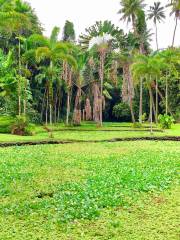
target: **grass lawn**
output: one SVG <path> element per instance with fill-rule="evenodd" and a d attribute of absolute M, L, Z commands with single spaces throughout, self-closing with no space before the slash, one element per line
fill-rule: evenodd
<path fill-rule="evenodd" d="M 62 124 L 58 124 L 52 127 L 48 126 L 53 129 L 53 138 L 56 140 L 106 140 L 115 138 L 136 137 L 142 137 L 151 136 L 149 129 L 149 124 L 144 124 L 142 128 L 132 128 L 132 123 L 104 123 L 104 126 L 101 128 L 97 128 L 95 124 L 91 123 L 84 123 L 79 127 L 65 127 L 63 123 Z M 34 136 L 16 136 L 9 134 L 5 134 L 1 132 L 1 128 L 2 130 L 4 121 L 3 120 L 1 124 L 1 117 L 0 119 L 0 142 L 28 141 L 34 141 L 47 140 L 49 139 L 49 135 L 45 129 L 41 126 L 35 126 L 35 132 Z M 180 124 L 174 124 L 172 129 L 163 131 L 155 125 L 153 126 L 154 130 L 153 136 L 180 136 Z"/>
<path fill-rule="evenodd" d="M 174 240 L 179 239 L 179 218 L 178 213 L 179 197 L 179 181 L 180 147 L 179 142 L 151 142 L 144 141 L 140 142 L 88 143 L 79 143 L 60 145 L 44 145 L 20 147 L 0 148 L 0 239 L 4 240 L 8 239 L 19 240 L 57 239 L 70 240 L 82 239 L 89 240 L 93 239 L 146 240 Z M 124 132 L 92 132 L 60 131 L 55 133 L 55 137 L 69 139 L 77 137 L 84 139 L 94 138 L 98 139 L 109 138 L 115 135 L 128 134 Z M 44 136 L 48 134 L 39 132 L 35 138 Z M 177 128 L 171 132 L 178 132 Z M 1 136 L 1 141 L 6 139 Z"/>

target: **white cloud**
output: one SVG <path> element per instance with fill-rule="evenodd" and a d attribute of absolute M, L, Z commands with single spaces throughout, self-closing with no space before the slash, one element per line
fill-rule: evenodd
<path fill-rule="evenodd" d="M 127 27 L 126 23 L 120 22 L 119 19 L 120 17 L 117 13 L 120 7 L 119 0 L 65 0 L 28 0 L 29 3 L 31 3 L 44 27 L 46 35 L 50 35 L 51 30 L 54 26 L 58 26 L 62 29 L 66 20 L 70 20 L 74 23 L 77 37 L 81 33 L 88 27 L 94 24 L 98 20 L 111 20 L 115 24 L 126 31 Z M 164 48 L 171 44 L 174 27 L 175 22 L 173 17 L 169 18 L 169 12 L 167 9 L 167 17 L 166 21 L 158 26 L 159 31 L 159 47 Z M 176 37 L 176 45 L 180 46 L 180 20 L 178 26 Z M 146 0 L 145 3 L 152 5 L 155 0 Z M 148 22 L 149 27 L 154 31 L 153 24 Z M 168 0 L 161 0 L 162 4 L 165 5 L 167 4 Z M 152 45 L 155 49 L 155 36 L 153 36 L 153 40 Z"/>

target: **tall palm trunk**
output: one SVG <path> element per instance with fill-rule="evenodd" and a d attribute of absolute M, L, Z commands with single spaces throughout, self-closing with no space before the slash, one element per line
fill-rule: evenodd
<path fill-rule="evenodd" d="M 103 124 L 103 91 L 104 75 L 104 68 L 105 56 L 105 52 L 103 49 L 100 53 L 100 67 L 99 71 L 100 75 L 100 90 L 101 98 L 100 102 L 101 100 L 100 105 L 100 126 L 104 125 Z"/>
<path fill-rule="evenodd" d="M 156 44 L 157 50 L 159 50 L 158 41 L 158 34 L 157 23 L 155 23 L 156 35 Z"/>
<path fill-rule="evenodd" d="M 142 123 L 142 119 L 143 109 L 141 108 L 143 108 L 142 104 L 143 98 L 143 81 L 141 76 L 140 81 L 140 96 L 139 111 L 139 121 L 141 125 Z"/>
<path fill-rule="evenodd" d="M 78 88 L 76 97 L 75 102 L 74 112 L 73 121 L 75 125 L 80 125 L 81 123 L 81 86 L 78 87 Z"/>
<path fill-rule="evenodd" d="M 158 124 L 158 111 L 159 113 L 158 104 L 158 80 L 156 76 L 156 124 Z"/>
<path fill-rule="evenodd" d="M 125 63 L 123 66 L 123 79 L 122 96 L 123 102 L 128 103 L 129 107 L 130 107 L 132 122 L 135 123 L 135 117 L 133 109 L 133 104 L 134 92 L 134 88 L 132 80 L 132 78 L 130 70 L 130 65 L 129 63 Z"/>
<path fill-rule="evenodd" d="M 19 69 L 18 84 L 18 113 L 20 117 L 21 113 L 21 47 L 20 38 L 19 36 L 19 40 L 18 53 L 18 61 Z"/>
<path fill-rule="evenodd" d="M 25 79 L 25 81 L 24 86 L 25 84 L 24 89 L 24 98 L 23 102 L 24 108 L 24 116 L 26 116 L 27 104 L 27 79 Z"/>
<path fill-rule="evenodd" d="M 50 125 L 52 125 L 53 119 L 53 77 L 52 75 L 50 80 L 49 87 L 49 113 Z M 51 71 L 53 71 L 53 63 L 51 60 L 50 65 Z"/>
<path fill-rule="evenodd" d="M 46 99 L 47 97 L 46 102 L 46 115 L 45 113 L 46 117 L 45 115 L 46 119 L 46 126 L 48 123 L 48 114 L 49 100 L 49 92 L 47 90 L 47 94 Z"/>
<path fill-rule="evenodd" d="M 70 124 L 69 123 L 69 119 L 70 107 L 70 92 L 68 88 L 67 97 L 67 105 L 66 118 L 66 125 Z"/>
<path fill-rule="evenodd" d="M 152 128 L 153 122 L 153 115 L 152 117 L 153 114 L 153 110 L 152 112 L 153 108 L 153 106 L 152 99 L 153 101 L 152 96 L 153 98 L 151 87 L 149 87 L 150 102 L 150 131 L 152 135 L 153 131 L 153 126 Z"/>
<path fill-rule="evenodd" d="M 132 121 L 134 124 L 135 122 L 135 117 L 133 107 L 133 101 L 131 97 L 130 98 L 129 104 L 131 113 Z"/>
<path fill-rule="evenodd" d="M 23 99 L 24 107 L 24 116 L 26 116 L 27 104 L 27 88 L 28 82 L 27 84 L 27 80 L 25 77 L 24 84 L 24 101 Z M 27 63 L 26 65 L 26 71 L 28 68 Z"/>
<path fill-rule="evenodd" d="M 178 18 L 176 16 L 175 26 L 174 30 L 172 43 L 172 47 L 174 47 L 175 37 L 177 28 Z"/>
<path fill-rule="evenodd" d="M 166 70 L 166 91 L 165 89 L 166 93 L 165 92 L 166 98 L 165 96 L 166 99 L 166 116 L 168 113 L 168 74 Z"/>
<path fill-rule="evenodd" d="M 136 22 L 136 18 L 134 14 L 132 16 L 132 24 L 134 33 L 137 37 L 137 33 Z"/>
<path fill-rule="evenodd" d="M 69 70 L 67 75 L 68 75 L 67 83 L 68 87 L 67 94 L 67 103 L 66 118 L 66 125 L 70 124 L 69 123 L 70 108 L 70 90 L 72 82 L 72 72 L 73 71 Z"/>

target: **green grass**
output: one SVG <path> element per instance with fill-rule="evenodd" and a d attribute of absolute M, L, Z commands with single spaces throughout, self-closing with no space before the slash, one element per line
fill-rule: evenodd
<path fill-rule="evenodd" d="M 148 124 L 146 124 L 140 129 L 133 129 L 131 123 L 104 123 L 104 126 L 101 128 L 97 128 L 95 124 L 91 123 L 84 123 L 79 127 L 65 127 L 64 124 L 58 124 L 52 127 L 54 139 L 61 140 L 101 140 L 117 138 L 134 137 L 142 137 L 151 136 L 148 128 Z M 10 134 L 0 134 L 0 142 L 19 141 L 30 141 L 49 140 L 49 134 L 44 130 L 42 126 L 36 126 L 35 131 L 35 136 L 14 136 Z M 154 125 L 154 132 L 153 136 L 180 136 L 180 124 L 175 124 L 177 125 L 173 125 L 172 129 L 161 132 L 157 132 L 158 128 Z"/>
<path fill-rule="evenodd" d="M 178 195 L 179 187 L 179 174 L 178 169 L 180 161 L 180 148 L 178 142 L 135 142 L 78 144 L 34 146 L 3 148 L 0 149 L 0 233 L 0 239 L 30 240 L 41 239 L 103 239 L 128 239 L 145 239 L 149 240 L 154 239 L 179 239 L 178 232 L 178 212 L 177 208 L 179 201 Z M 80 134 L 68 131 L 66 136 L 76 134 Z M 98 132 L 99 138 L 106 134 L 102 132 Z M 83 139 L 86 133 L 84 132 Z"/>

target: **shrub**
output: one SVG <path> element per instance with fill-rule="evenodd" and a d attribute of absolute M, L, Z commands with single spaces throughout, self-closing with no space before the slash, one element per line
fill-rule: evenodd
<path fill-rule="evenodd" d="M 132 127 L 135 128 L 142 128 L 142 124 L 137 122 L 136 122 L 134 123 L 133 123 Z"/>
<path fill-rule="evenodd" d="M 34 125 L 29 123 L 28 119 L 24 116 L 16 116 L 16 118 L 13 124 L 12 125 L 11 129 L 11 133 L 15 135 L 25 136 L 29 136 L 33 135 L 33 133 Z"/>
<path fill-rule="evenodd" d="M 0 119 L 0 133 L 11 133 L 11 127 L 10 127 L 13 123 L 14 122 L 13 117 L 9 116 L 1 116 Z"/>
<path fill-rule="evenodd" d="M 131 117 L 131 115 L 129 106 L 125 103 L 120 103 L 116 105 L 113 108 L 113 115 L 118 119 L 125 121 L 130 121 L 131 119 L 130 115 Z"/>
<path fill-rule="evenodd" d="M 175 122 L 175 121 L 173 117 L 166 114 L 162 115 L 159 115 L 158 119 L 161 127 L 163 129 L 171 129 L 172 124 Z"/>

